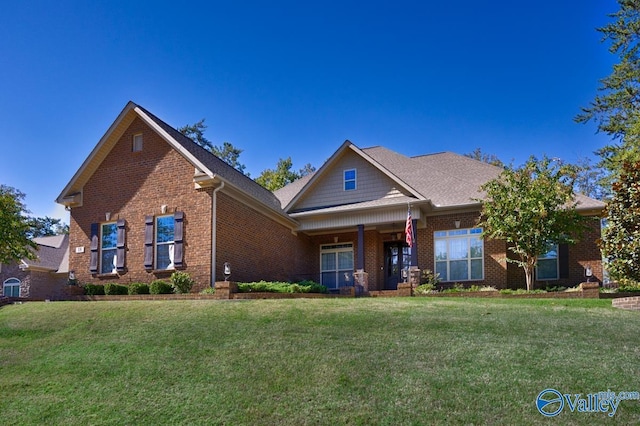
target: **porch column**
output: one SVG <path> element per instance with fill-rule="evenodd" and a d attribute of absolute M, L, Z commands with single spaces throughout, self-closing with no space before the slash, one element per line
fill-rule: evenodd
<path fill-rule="evenodd" d="M 364 270 L 364 225 L 358 225 L 357 250 L 357 255 L 356 270 Z"/>
<path fill-rule="evenodd" d="M 418 260 L 417 262 L 418 256 L 418 250 L 417 227 L 417 219 L 412 219 L 412 227 L 414 236 L 413 241 L 413 246 L 411 249 L 411 258 L 410 265 L 412 268 L 418 266 Z"/>

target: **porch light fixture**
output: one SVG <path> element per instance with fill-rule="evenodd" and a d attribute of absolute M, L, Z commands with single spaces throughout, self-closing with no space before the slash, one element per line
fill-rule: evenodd
<path fill-rule="evenodd" d="M 456 229 L 459 229 L 461 221 L 459 220 L 455 220 L 454 223 Z"/>
<path fill-rule="evenodd" d="M 585 275 L 587 278 L 587 282 L 591 282 L 590 281 L 591 276 L 592 278 L 593 272 L 591 268 L 590 265 L 587 265 L 585 269 Z"/>
<path fill-rule="evenodd" d="M 166 214 L 167 210 L 167 205 L 161 205 L 161 212 L 162 214 Z"/>
<path fill-rule="evenodd" d="M 338 236 L 334 236 L 333 240 L 334 238 L 334 243 L 337 243 L 339 239 L 339 238 Z"/>
<path fill-rule="evenodd" d="M 396 240 L 401 240 L 402 238 L 402 233 L 397 233 L 396 236 Z"/>
<path fill-rule="evenodd" d="M 77 281 L 76 277 L 75 272 L 74 270 L 70 270 L 68 274 L 68 285 L 77 285 Z"/>
<path fill-rule="evenodd" d="M 225 262 L 224 265 L 224 270 L 225 282 L 229 280 L 228 279 L 231 274 L 231 266 L 229 262 Z"/>
<path fill-rule="evenodd" d="M 110 221 L 111 217 L 111 213 L 110 212 L 106 212 L 105 215 L 105 219 L 106 221 Z"/>

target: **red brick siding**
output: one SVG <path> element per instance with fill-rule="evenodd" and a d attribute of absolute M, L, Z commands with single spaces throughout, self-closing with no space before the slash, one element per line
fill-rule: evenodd
<path fill-rule="evenodd" d="M 298 281 L 305 279 L 318 280 L 319 260 L 310 239 L 302 234 L 294 235 L 289 228 L 274 221 L 255 210 L 222 193 L 217 194 L 217 232 L 216 279 L 222 280 L 224 262 L 230 262 L 232 269 L 232 280 L 238 282 L 247 282 L 265 280 Z"/>
<path fill-rule="evenodd" d="M 145 124 L 140 119 L 136 118 L 86 184 L 83 191 L 83 207 L 72 208 L 70 224 L 70 269 L 74 269 L 80 282 L 119 282 L 124 285 L 133 282 L 149 282 L 157 278 L 168 278 L 167 274 L 159 274 L 146 272 L 143 265 L 144 249 L 145 215 L 161 215 L 161 205 L 167 205 L 167 213 L 184 210 L 184 257 L 185 269 L 199 285 L 210 281 L 211 225 L 211 190 L 195 191 L 193 181 L 194 167 Z M 90 228 L 92 223 L 105 221 L 105 212 L 110 212 L 112 221 L 120 218 L 126 220 L 127 271 L 115 277 L 92 276 L 89 272 L 90 242 Z M 141 152 L 132 152 L 132 137 L 138 133 L 143 133 L 143 148 Z M 75 247 L 85 247 L 85 253 L 75 253 Z"/>

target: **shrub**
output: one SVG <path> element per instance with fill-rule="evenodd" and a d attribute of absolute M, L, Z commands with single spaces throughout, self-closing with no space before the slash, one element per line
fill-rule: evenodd
<path fill-rule="evenodd" d="M 173 286 L 170 284 L 164 281 L 160 280 L 154 280 L 149 287 L 150 294 L 169 294 L 173 293 Z"/>
<path fill-rule="evenodd" d="M 432 271 L 428 269 L 424 269 L 421 273 L 421 284 L 430 284 L 433 286 L 437 285 L 441 280 L 440 279 L 439 273 L 435 273 Z"/>
<path fill-rule="evenodd" d="M 259 281 L 261 282 L 245 283 L 238 283 L 238 291 L 242 293 L 253 292 L 293 293 L 327 293 L 328 289 L 323 285 L 310 281 L 303 281 L 299 283 L 273 282 Z"/>
<path fill-rule="evenodd" d="M 541 289 L 528 291 L 529 290 L 523 289 L 519 289 L 515 290 L 511 289 L 501 289 L 503 290 L 499 290 L 500 294 L 509 295 L 531 294 L 542 294 L 546 293 L 546 291 Z"/>
<path fill-rule="evenodd" d="M 211 287 L 208 287 L 204 289 L 199 293 L 202 294 L 215 294 L 215 288 Z"/>
<path fill-rule="evenodd" d="M 174 288 L 176 293 L 189 293 L 194 283 L 189 274 L 185 272 L 179 271 L 175 271 L 171 276 L 171 282 Z"/>
<path fill-rule="evenodd" d="M 101 284 L 86 284 L 82 287 L 84 287 L 84 294 L 87 295 L 105 295 L 105 290 L 103 285 Z"/>
<path fill-rule="evenodd" d="M 107 295 L 124 295 L 128 294 L 128 287 L 126 286 L 114 283 L 108 283 L 104 285 L 104 293 Z"/>
<path fill-rule="evenodd" d="M 619 292 L 640 292 L 640 283 L 634 281 L 629 279 L 621 279 L 618 283 L 619 285 L 618 290 L 619 288 Z"/>
<path fill-rule="evenodd" d="M 428 283 L 427 283 L 416 287 L 414 291 L 417 294 L 426 294 L 433 293 L 434 291 L 434 284 Z"/>
<path fill-rule="evenodd" d="M 129 285 L 129 293 L 130 295 L 141 294 L 148 294 L 150 293 L 149 286 L 148 284 L 142 283 L 133 283 Z"/>

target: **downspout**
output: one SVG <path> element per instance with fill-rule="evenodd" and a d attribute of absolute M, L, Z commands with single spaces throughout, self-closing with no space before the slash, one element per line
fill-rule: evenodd
<path fill-rule="evenodd" d="M 212 208 L 211 227 L 212 231 L 211 246 L 211 288 L 215 288 L 216 276 L 216 257 L 217 217 L 217 192 L 221 190 L 225 186 L 225 182 L 221 182 L 219 187 L 215 188 L 212 194 Z"/>

